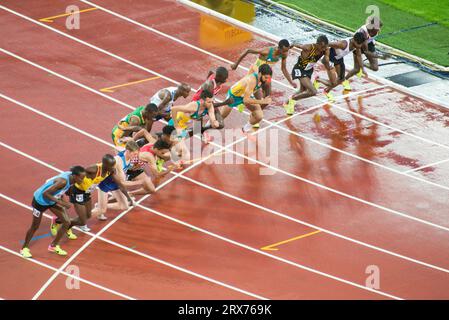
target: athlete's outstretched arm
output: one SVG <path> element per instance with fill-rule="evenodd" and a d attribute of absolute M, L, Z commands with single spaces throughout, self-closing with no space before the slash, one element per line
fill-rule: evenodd
<path fill-rule="evenodd" d="M 288 71 L 286 65 L 287 57 L 284 57 L 283 55 L 282 59 L 281 66 L 282 71 L 284 75 L 284 76 L 287 80 L 292 86 L 292 87 L 297 88 L 297 87 L 296 83 L 294 83 L 289 72 Z"/>
<path fill-rule="evenodd" d="M 246 49 L 240 56 L 236 62 L 231 65 L 231 69 L 234 70 L 236 70 L 241 61 L 249 54 L 257 54 L 261 55 L 261 54 L 265 55 L 269 54 L 266 52 L 268 51 L 267 48 L 263 48 L 265 49 Z"/>
<path fill-rule="evenodd" d="M 220 125 L 215 116 L 215 111 L 214 106 L 212 106 L 208 108 L 208 113 L 210 121 L 211 126 L 214 128 L 218 128 Z"/>

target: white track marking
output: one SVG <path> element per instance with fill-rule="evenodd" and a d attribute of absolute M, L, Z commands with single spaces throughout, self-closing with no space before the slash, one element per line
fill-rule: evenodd
<path fill-rule="evenodd" d="M 249 292 L 232 286 L 227 284 L 202 275 L 181 267 L 175 265 L 149 255 L 144 254 L 140 252 L 99 236 L 98 239 L 105 242 L 129 252 L 142 256 L 148 259 L 182 272 L 207 281 L 250 296 L 254 298 L 266 300 L 268 299 L 259 295 L 253 294 Z M 114 290 L 109 289 L 81 278 L 73 276 L 63 271 L 61 273 L 92 285 L 96 287 L 123 297 L 127 299 L 136 300 L 136 299 L 114 291 Z M 32 208 L 14 199 L 0 193 L 0 197 L 13 203 L 17 205 L 27 209 L 31 211 Z M 34 259 L 26 259 L 48 268 L 54 271 L 58 271 L 58 269 L 38 261 Z M 8 249 L 4 249 L 4 247 L 0 246 L 0 250 L 1 248 L 20 257 L 22 256 L 20 254 Z M 79 231 L 92 237 L 96 234 L 89 232 L 85 232 L 75 227 Z M 44 214 L 45 217 L 49 219 L 53 219 L 49 214 Z M 61 171 L 55 167 L 54 170 Z"/>
<path fill-rule="evenodd" d="M 59 124 L 63 126 L 71 129 L 77 132 L 97 141 L 101 143 L 103 143 L 111 147 L 115 148 L 115 145 L 97 137 L 80 129 L 56 118 L 38 110 L 28 105 L 9 97 L 5 95 L 0 92 L 0 97 L 28 110 L 40 115 Z"/>
<path fill-rule="evenodd" d="M 115 295 L 125 299 L 132 300 L 137 300 L 134 298 L 119 292 L 103 286 L 88 280 L 82 278 L 68 273 L 62 270 L 61 274 L 89 285 L 99 289 Z M 50 265 L 42 262 L 33 258 L 31 259 L 24 259 L 25 260 L 36 264 L 53 271 L 59 270 Z M 20 254 L 1 245 L 0 244 L 0 249 L 4 251 L 12 254 L 23 259 L 22 256 Z M 0 193 L 0 197 L 5 198 L 5 196 Z M 13 200 L 7 197 L 9 201 Z"/>
<path fill-rule="evenodd" d="M 436 145 L 443 148 L 448 149 L 449 149 L 449 146 L 441 143 L 436 142 L 426 138 L 421 137 L 397 128 L 391 126 L 368 117 L 339 106 L 333 103 L 328 104 L 344 112 L 351 114 L 355 116 L 371 122 L 387 128 L 401 133 L 402 134 L 407 135 L 414 138 L 418 140 L 420 140 L 432 145 Z"/>
<path fill-rule="evenodd" d="M 424 165 L 420 167 L 408 170 L 403 172 L 403 173 L 409 175 L 407 174 L 413 172 L 417 171 L 431 167 L 444 163 L 449 162 L 449 159 L 444 159 L 430 164 Z"/>
<path fill-rule="evenodd" d="M 139 204 L 148 197 L 145 196 L 136 203 L 136 206 L 153 213 L 164 218 L 199 231 L 208 235 L 248 250 L 299 268 L 340 282 L 391 298 L 401 300 L 399 297 L 352 282 L 341 278 L 291 261 L 265 252 L 236 241 L 227 238 L 190 224 L 169 216 Z M 128 248 L 127 247 L 106 239 L 100 236 L 110 224 L 111 225 L 127 212 L 133 208 L 130 208 L 116 218 L 96 234 L 92 234 L 92 238 L 90 239 L 74 254 L 68 260 L 59 270 L 67 268 L 65 267 L 96 238 L 98 238 L 102 240 L 115 245 L 126 250 L 148 258 L 155 261 L 156 258 L 150 257 L 136 250 Z M 37 298 L 49 285 L 44 285 L 38 292 L 33 299 Z M 61 170 L 55 167 L 54 170 L 61 173 Z M 8 200 L 11 198 L 3 196 L 3 198 Z M 26 158 L 33 159 L 29 154 Z M 16 148 L 9 147 L 8 149 L 12 150 Z M 5 145 L 1 141 L 0 145 Z M 19 202 L 14 200 L 14 203 Z M 22 203 L 21 206 L 25 206 Z M 54 273 L 58 274 L 59 272 Z"/>

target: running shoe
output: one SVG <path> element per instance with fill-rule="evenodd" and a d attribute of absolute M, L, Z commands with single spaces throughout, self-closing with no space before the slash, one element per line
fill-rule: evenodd
<path fill-rule="evenodd" d="M 68 239 L 72 240 L 76 240 L 77 238 L 77 236 L 73 233 L 72 229 L 68 229 L 66 233 L 66 234 L 68 238 Z"/>
<path fill-rule="evenodd" d="M 317 81 L 318 78 L 314 80 L 313 84 L 314 88 L 318 90 L 319 89 L 321 84 Z"/>
<path fill-rule="evenodd" d="M 164 167 L 163 168 L 163 164 L 166 162 L 162 159 L 157 159 L 156 162 L 157 171 L 160 172 L 162 172 Z"/>
<path fill-rule="evenodd" d="M 317 123 L 319 123 L 321 119 L 320 115 L 321 114 L 317 113 L 313 116 L 313 120 Z"/>
<path fill-rule="evenodd" d="M 360 78 L 363 76 L 363 71 L 361 68 L 357 74 L 357 77 Z"/>
<path fill-rule="evenodd" d="M 350 84 L 348 80 L 346 80 L 342 82 L 343 87 L 345 91 L 350 91 L 352 90 Z"/>
<path fill-rule="evenodd" d="M 294 106 L 295 108 L 296 101 L 292 99 L 289 99 L 288 103 L 285 104 L 284 107 L 285 110 L 287 115 L 293 115 L 294 111 Z"/>
<path fill-rule="evenodd" d="M 57 233 L 61 225 L 61 224 L 56 223 L 56 217 L 53 217 L 52 220 L 50 229 L 51 233 L 52 236 L 56 236 Z"/>
<path fill-rule="evenodd" d="M 99 220 L 103 221 L 107 220 L 107 216 L 106 218 L 105 214 L 101 213 L 103 214 L 98 215 L 97 218 Z"/>
<path fill-rule="evenodd" d="M 21 248 L 20 254 L 23 256 L 21 257 L 28 258 L 32 258 L 32 255 L 29 248 L 24 248 L 22 250 Z"/>
<path fill-rule="evenodd" d="M 260 128 L 260 123 L 255 123 L 257 124 L 252 125 L 252 127 L 257 129 Z"/>
<path fill-rule="evenodd" d="M 327 98 L 329 102 L 335 102 L 335 100 L 333 94 L 329 91 L 330 92 L 324 91 L 324 93 Z"/>
<path fill-rule="evenodd" d="M 243 113 L 244 109 L 244 104 L 239 104 L 237 107 L 238 112 Z"/>
<path fill-rule="evenodd" d="M 83 225 L 78 227 L 81 231 L 86 232 L 90 232 L 91 230 L 87 225 Z"/>
<path fill-rule="evenodd" d="M 49 244 L 48 251 L 53 252 L 57 254 L 62 256 L 66 256 L 67 254 L 67 252 L 61 249 L 59 245 L 54 246 L 50 245 Z"/>

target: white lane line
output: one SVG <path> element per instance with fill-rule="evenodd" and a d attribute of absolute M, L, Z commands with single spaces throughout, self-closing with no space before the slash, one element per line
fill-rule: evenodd
<path fill-rule="evenodd" d="M 13 103 L 25 109 L 26 109 L 55 122 L 63 126 L 71 129 L 92 139 L 109 146 L 115 148 L 115 145 L 97 137 L 80 129 L 56 118 L 47 114 L 28 105 L 9 97 L 5 95 L 0 92 L 0 97 Z"/>
<path fill-rule="evenodd" d="M 333 103 L 328 103 L 332 106 L 344 112 L 349 113 L 355 116 L 374 123 L 387 128 L 391 130 L 396 131 L 427 143 L 432 145 L 436 145 L 449 150 L 449 146 L 441 143 L 436 142 L 432 140 L 418 136 L 400 129 L 398 129 L 389 125 L 378 121 L 358 113 L 354 112 L 350 110 L 339 106 Z"/>
<path fill-rule="evenodd" d="M 134 110 L 136 109 L 132 106 L 119 100 L 112 97 L 101 92 L 76 81 L 60 74 L 40 65 L 22 57 L 7 50 L 3 48 L 0 48 L 0 51 L 21 61 L 31 65 L 37 68 L 53 75 L 71 83 L 84 89 L 101 96 L 105 98 L 123 106 L 130 109 Z"/>
<path fill-rule="evenodd" d="M 182 272 L 207 281 L 250 296 L 258 299 L 269 300 L 259 295 L 253 294 L 246 291 L 216 280 L 191 271 L 187 269 L 180 267 L 149 255 L 144 254 L 140 252 L 99 236 L 98 239 L 105 242 L 129 252 L 142 256 L 149 260 L 151 260 L 169 267 Z M 31 211 L 32 208 L 20 202 L 1 193 L 0 192 L 0 197 L 11 202 L 15 204 Z M 73 276 L 63 271 L 61 273 L 68 276 L 93 285 L 99 288 L 103 288 L 109 292 L 114 293 L 115 291 L 104 287 L 81 278 Z M 54 271 L 57 271 L 58 269 L 40 262 L 34 259 L 26 259 L 39 264 L 49 268 Z M 89 232 L 85 232 L 75 227 L 79 231 L 92 237 L 96 234 Z M 135 300 L 137 299 L 119 293 L 115 293 L 125 298 Z M 7 251 L 21 257 L 21 255 L 11 250 L 7 249 Z M 45 217 L 49 219 L 53 219 L 49 214 L 44 214 Z M 54 170 L 59 171 L 56 167 Z"/>
<path fill-rule="evenodd" d="M 208 231 L 164 214 L 155 210 L 146 207 L 139 204 L 148 197 L 144 197 L 136 203 L 136 206 L 172 221 L 199 231 L 208 235 L 232 244 L 245 249 L 268 257 L 310 272 L 350 285 L 391 298 L 401 300 L 399 297 L 352 282 L 341 278 L 291 261 L 265 252 L 236 241 L 227 238 Z M 112 244 L 112 241 L 100 237 L 100 236 L 108 226 L 107 226 L 96 234 L 92 234 L 92 238 L 72 256 L 59 270 L 65 269 L 68 264 L 96 238 L 101 239 Z M 114 242 L 114 244 L 124 249 L 135 253 L 146 257 L 146 255 L 136 250 L 128 248 Z M 38 292 L 33 299 L 37 298 L 49 285 L 44 285 Z M 113 224 L 117 219 L 124 214 L 122 213 L 109 224 Z M 55 167 L 54 170 L 61 173 L 61 170 Z M 33 160 L 34 157 L 28 155 L 28 158 Z M 16 149 L 15 148 L 8 146 L 10 150 Z M 131 208 L 124 212 L 131 211 Z M 0 142 L 1 146 L 5 143 Z M 19 201 L 13 201 L 16 203 Z M 59 272 L 54 273 L 58 274 Z"/>
<path fill-rule="evenodd" d="M 431 167 L 448 162 L 449 162 L 449 159 L 445 159 L 433 163 L 421 166 L 417 168 L 412 169 L 402 172 L 405 174 L 406 174 L 417 171 Z"/>
<path fill-rule="evenodd" d="M 75 275 L 62 271 L 61 274 L 73 279 L 77 280 L 99 289 L 115 295 L 125 299 L 132 300 L 137 300 L 134 298 L 129 296 L 98 284 Z M 30 259 L 24 259 L 25 260 L 36 264 L 53 271 L 57 271 L 57 269 L 50 265 L 42 262 L 34 258 Z M 18 257 L 23 259 L 22 256 L 20 254 L 1 245 L 0 244 L 0 249 L 4 251 L 12 254 Z M 0 197 L 5 198 L 5 196 L 0 193 Z M 12 200 L 6 199 L 10 201 Z"/>

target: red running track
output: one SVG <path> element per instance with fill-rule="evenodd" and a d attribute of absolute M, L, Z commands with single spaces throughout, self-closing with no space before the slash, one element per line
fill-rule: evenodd
<path fill-rule="evenodd" d="M 271 176 L 260 176 L 260 164 L 220 165 L 202 164 L 177 178 L 117 221 L 70 263 L 80 267 L 80 277 L 99 286 L 82 283 L 80 290 L 65 290 L 66 275 L 59 275 L 38 298 L 105 299 L 126 297 L 144 299 L 249 299 L 259 297 L 277 299 L 377 299 L 396 297 L 408 299 L 448 299 L 448 279 L 447 192 L 444 186 L 427 182 L 442 182 L 442 175 L 417 175 L 421 180 L 397 173 L 449 158 L 444 136 L 431 130 L 446 112 L 443 108 L 391 88 L 377 89 L 380 83 L 364 80 L 354 83 L 354 89 L 362 91 L 363 103 L 338 101 L 335 107 L 320 107 L 317 98 L 305 101 L 301 111 L 317 105 L 317 110 L 304 113 L 280 124 L 278 140 L 280 154 L 279 171 Z M 2 9 L 0 17 L 13 37 L 1 37 L 2 48 L 36 64 L 31 65 L 5 52 L 1 53 L 0 92 L 10 99 L 0 98 L 2 157 L 2 194 L 20 203 L 2 198 L 2 229 L 1 246 L 16 252 L 31 219 L 29 210 L 19 204 L 29 205 L 33 190 L 56 171 L 34 161 L 38 159 L 59 169 L 67 168 L 75 163 L 91 164 L 110 151 L 110 131 L 113 124 L 130 110 L 124 105 L 135 106 L 142 104 L 158 89 L 173 84 L 168 80 L 187 81 L 197 88 L 209 69 L 224 64 L 221 60 L 100 10 L 82 14 L 82 29 L 68 32 L 62 19 L 47 25 L 86 42 L 80 43 Z M 199 13 L 170 1 L 155 1 L 151 8 L 142 1 L 97 1 L 99 5 L 199 47 L 198 35 Z M 15 269 L 8 279 L 21 278 L 22 286 L 0 286 L 0 297 L 7 299 L 32 298 L 52 275 L 65 261 L 46 252 L 47 238 L 33 242 L 33 254 L 45 267 L 23 260 L 7 251 L 2 250 L 1 270 Z M 69 2 L 56 5 L 50 1 L 24 5 L 13 1 L 4 1 L 4 6 L 34 20 L 63 13 Z M 122 105 L 37 68 L 41 66 L 96 90 L 153 76 L 137 66 L 142 66 L 168 77 L 123 88 L 107 95 L 121 101 Z M 204 48 L 214 54 L 232 61 L 244 47 L 266 45 L 268 41 L 255 35 L 251 41 L 230 49 Z M 378 293 L 365 289 L 366 266 L 377 265 L 382 274 Z M 319 228 L 323 232 L 281 245 L 278 251 L 259 251 L 262 247 L 311 232 Z M 80 233 L 79 240 L 63 244 L 70 253 L 75 253 L 92 236 Z M 266 112 L 266 119 L 281 120 L 284 112 L 278 107 L 270 107 Z M 391 118 L 380 106 L 393 98 L 398 103 Z M 226 121 L 227 127 L 237 128 L 246 120 L 240 115 L 234 115 Z M 275 104 L 280 104 L 289 90 L 275 84 Z M 92 221 L 92 234 L 99 232 L 107 224 Z M 100 52 L 86 43 L 108 51 L 135 65 Z M 410 110 L 404 101 L 419 101 L 421 108 Z M 244 75 L 245 69 L 231 73 L 230 83 Z M 57 119 L 86 132 L 89 136 L 57 123 Z M 44 219 L 38 234 L 46 234 L 48 219 Z M 399 119 L 415 119 L 415 126 L 408 126 Z M 367 117 L 363 119 L 341 110 L 337 106 Z M 319 125 L 311 119 L 317 112 L 322 116 Z M 430 108 L 435 116 L 424 118 L 425 108 Z M 10 148 L 22 151 L 35 159 L 26 158 Z M 373 123 L 370 119 L 389 125 L 397 130 Z M 11 180 L 11 172 L 21 172 L 19 176 Z M 80 9 L 89 7 L 80 1 Z"/>

